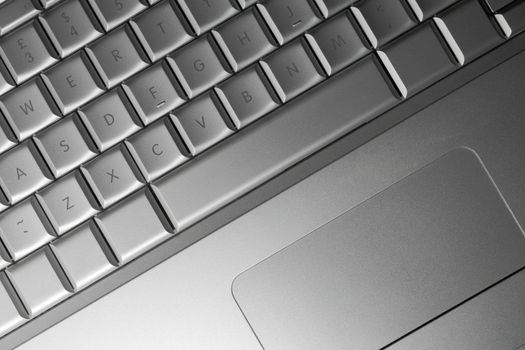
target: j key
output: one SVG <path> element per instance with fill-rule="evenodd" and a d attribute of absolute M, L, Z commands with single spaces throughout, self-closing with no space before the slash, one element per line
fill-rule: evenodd
<path fill-rule="evenodd" d="M 24 140 L 46 126 L 60 118 L 60 113 L 40 78 L 36 78 L 17 88 L 0 99 L 0 108 L 10 125 L 18 140 Z"/>
<path fill-rule="evenodd" d="M 213 32 L 214 35 L 234 70 L 239 71 L 248 65 L 272 50 L 276 47 L 271 38 L 271 34 L 266 29 L 260 18 L 255 10 L 251 9 L 244 12 L 226 23 Z"/>
<path fill-rule="evenodd" d="M 359 59 L 369 52 L 363 39 L 349 19 L 349 13 L 345 12 L 330 20 L 324 23 L 310 32 L 306 37 L 326 71 L 331 75 Z"/>
<path fill-rule="evenodd" d="M 108 31 L 113 28 L 124 22 L 134 15 L 145 9 L 147 6 L 143 4 L 140 0 L 88 0 L 99 19 L 103 25 L 104 29 Z"/>
<path fill-rule="evenodd" d="M 0 35 L 3 35 L 14 28 L 40 13 L 40 11 L 36 8 L 31 0 L 11 0 L 1 5 L 0 6 Z"/>
<path fill-rule="evenodd" d="M 300 39 L 281 49 L 274 53 L 263 61 L 260 62 L 269 79 L 272 83 L 282 101 L 285 102 L 300 94 L 319 82 L 323 79 L 320 69 L 316 65 Z"/>
<path fill-rule="evenodd" d="M 103 84 L 95 73 L 93 72 L 87 57 L 82 51 L 56 65 L 44 74 L 43 78 L 64 115 L 73 111 L 77 108 L 103 92 Z"/>
<path fill-rule="evenodd" d="M 352 9 L 359 23 L 364 30 L 373 46 L 376 47 L 383 45 L 412 27 L 416 24 L 416 20 L 412 16 L 410 11 L 402 0 L 365 0 L 356 4 Z"/>
<path fill-rule="evenodd" d="M 329 17 L 333 15 L 343 9 L 348 7 L 355 2 L 357 1 L 355 0 L 319 0 L 318 3 L 321 11 L 325 17 Z M 435 1 L 437 0 L 433 0 L 431 1 Z"/>
<path fill-rule="evenodd" d="M 519 33 L 525 29 L 525 1 L 521 1 L 510 7 L 505 9 L 503 12 L 496 14 L 496 18 L 498 22 L 501 26 L 507 38 L 515 35 Z"/>
<path fill-rule="evenodd" d="M 234 1 L 228 0 L 179 0 L 180 5 L 195 31 L 198 35 L 210 29 L 238 12 L 235 6 L 233 5 Z"/>
<path fill-rule="evenodd" d="M 54 238 L 51 227 L 35 198 L 31 197 L 4 213 L 0 217 L 0 235 L 5 246 L 10 256 L 16 261 L 34 251 Z"/>
<path fill-rule="evenodd" d="M 218 107 L 219 102 L 215 100 L 209 92 L 190 102 L 175 112 L 172 116 L 173 120 L 190 151 L 194 155 L 199 153 L 225 138 L 233 132 L 227 125 L 220 107 Z"/>
<path fill-rule="evenodd" d="M 104 151 L 140 129 L 140 123 L 132 107 L 129 103 L 123 91 L 119 88 L 108 92 L 79 110 L 79 115 L 86 126 L 97 147 L 100 151 Z"/>
<path fill-rule="evenodd" d="M 49 43 L 45 35 L 36 22 L 32 22 L 5 36 L 0 42 L 1 53 L 11 74 L 16 82 L 18 84 L 33 76 L 57 61 Z"/>
<path fill-rule="evenodd" d="M 142 186 L 142 182 L 138 180 L 139 175 L 139 171 L 129 164 L 133 162 L 128 155 L 123 154 L 123 146 L 119 146 L 107 151 L 97 158 L 83 167 L 82 169 L 87 180 L 102 207 L 106 208 Z"/>
<path fill-rule="evenodd" d="M 2 95 L 10 90 L 15 87 L 15 84 L 3 62 L 2 63 L 0 59 L 0 95 Z"/>
<path fill-rule="evenodd" d="M 267 0 L 258 5 L 261 13 L 272 30 L 280 44 L 286 43 L 321 21 L 320 17 L 314 9 L 314 5 L 308 0 Z"/>
<path fill-rule="evenodd" d="M 97 22 L 92 19 L 88 13 L 83 2 L 79 0 L 67 0 L 44 14 L 42 18 L 42 22 L 43 26 L 47 31 L 51 39 L 54 43 L 61 57 L 65 57 L 89 43 L 102 34 L 102 29 L 98 26 Z"/>
<path fill-rule="evenodd" d="M 228 80 L 217 88 L 216 90 L 224 105 L 238 130 L 266 114 L 278 106 L 279 100 L 277 96 L 269 91 L 272 90 L 263 81 L 263 73 L 255 67 L 251 67 Z"/>
<path fill-rule="evenodd" d="M 60 235 L 66 232 L 89 218 L 97 213 L 95 198 L 91 194 L 79 172 L 73 172 L 60 179 L 37 194 L 37 197 L 53 226 L 56 232 Z"/>
<path fill-rule="evenodd" d="M 408 2 L 411 6 L 414 12 L 420 21 L 422 21 L 433 16 L 434 15 L 452 4 L 459 0 L 408 0 Z"/>
<path fill-rule="evenodd" d="M 70 116 L 61 120 L 35 137 L 35 142 L 39 148 L 48 164 L 55 177 L 59 177 L 63 175 L 96 155 L 95 147 L 91 144 L 89 138 L 83 135 L 87 134 L 83 131 L 81 123 L 76 116 Z"/>
<path fill-rule="evenodd" d="M 172 51 L 178 48 L 191 39 L 190 31 L 183 21 L 178 7 L 174 7 L 170 1 L 165 1 L 160 4 L 143 13 L 131 22 L 131 25 L 143 45 L 151 60 L 156 61 Z"/>
<path fill-rule="evenodd" d="M 19 201 L 23 198 L 49 183 L 51 180 L 52 176 L 38 154 L 38 152 L 34 146 L 30 141 L 26 141 L 6 153 L 0 157 L 0 179 L 4 186 L 6 196 L 10 199 L 11 203 L 15 203 Z"/>
<path fill-rule="evenodd" d="M 12 300 L 2 282 L 2 276 L 0 276 L 0 310 L 3 310 L 0 314 L 0 337 L 8 333 L 20 325 L 26 321 L 20 314 L 14 304 Z"/>
<path fill-rule="evenodd" d="M 184 103 L 183 94 L 182 90 L 178 85 L 175 78 L 166 63 L 164 61 L 158 63 L 135 76 L 123 85 L 123 87 L 145 125 L 148 124 L 159 118 Z"/>
<path fill-rule="evenodd" d="M 187 95 L 192 97 L 208 89 L 227 77 L 231 74 L 227 71 L 227 63 L 216 52 L 210 42 L 211 38 L 203 37 L 189 44 L 181 50 L 177 51 L 174 55 L 169 56 L 169 62 L 176 73 Z"/>
<path fill-rule="evenodd" d="M 133 34 L 128 26 L 124 26 L 106 35 L 102 38 L 86 49 L 96 67 L 105 83 L 107 87 L 112 87 L 147 66 L 147 59 L 140 46 L 136 41 Z"/>
<path fill-rule="evenodd" d="M 176 131 L 169 120 L 165 118 L 153 124 L 142 131 L 138 134 L 133 136 L 130 140 L 126 141 L 128 148 L 147 182 L 157 178 L 172 169 L 182 164 L 188 159 L 187 152 L 182 142 L 177 135 Z"/>

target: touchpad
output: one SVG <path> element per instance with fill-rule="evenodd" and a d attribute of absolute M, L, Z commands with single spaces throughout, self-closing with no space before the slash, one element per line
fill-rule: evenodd
<path fill-rule="evenodd" d="M 522 232 L 477 155 L 471 150 L 463 148 L 453 151 L 407 177 L 238 276 L 233 283 L 233 295 L 264 348 L 268 350 L 313 349 L 380 349 L 525 266 L 525 240 Z"/>

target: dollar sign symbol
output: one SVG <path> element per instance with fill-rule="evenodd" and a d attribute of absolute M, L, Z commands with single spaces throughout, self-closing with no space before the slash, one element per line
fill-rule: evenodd
<path fill-rule="evenodd" d="M 62 11 L 61 16 L 65 21 L 67 23 L 69 23 L 71 19 L 64 11 L 63 13 Z"/>

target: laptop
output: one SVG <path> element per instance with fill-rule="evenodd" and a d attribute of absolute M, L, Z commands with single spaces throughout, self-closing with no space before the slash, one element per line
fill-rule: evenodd
<path fill-rule="evenodd" d="M 0 349 L 225 349 L 229 350 L 390 349 L 525 350 L 525 98 L 525 0 L 0 0 Z"/>

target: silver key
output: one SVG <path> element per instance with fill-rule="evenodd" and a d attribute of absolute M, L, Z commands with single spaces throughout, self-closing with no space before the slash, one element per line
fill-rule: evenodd
<path fill-rule="evenodd" d="M 0 101 L 0 108 L 2 111 L 18 140 L 24 140 L 43 128 L 60 118 L 60 112 L 56 106 L 40 78 L 36 78 L 17 88 L 8 94 L 2 97 Z"/>
<path fill-rule="evenodd" d="M 237 128 L 239 129 L 254 121 L 276 108 L 279 104 L 279 100 L 277 96 L 270 91 L 264 82 L 260 70 L 255 67 L 252 67 L 236 75 L 218 87 L 216 91 L 222 102 Z"/>
<path fill-rule="evenodd" d="M 323 80 L 323 75 L 306 49 L 301 40 L 296 41 L 274 53 L 263 61 L 261 61 L 261 66 L 274 86 L 279 96 L 283 102 L 287 101 L 303 92 Z"/>
<path fill-rule="evenodd" d="M 258 15 L 254 8 L 244 12 L 226 23 L 213 32 L 216 39 L 221 47 L 234 71 L 239 71 L 245 67 L 274 49 L 276 46 L 271 38 L 271 35 L 261 23 L 262 19 Z"/>
<path fill-rule="evenodd" d="M 0 157 L 0 179 L 4 187 L 5 192 L 11 203 L 15 203 L 49 183 L 51 181 L 52 175 L 39 157 L 38 152 L 31 142 L 27 141 L 14 148 Z"/>
<path fill-rule="evenodd" d="M 209 93 L 207 93 L 192 101 L 173 113 L 172 118 L 178 130 L 189 149 L 191 154 L 195 155 L 203 151 L 228 136 L 233 132 L 227 125 L 223 116 L 222 108 L 217 105 L 221 104 Z"/>
<path fill-rule="evenodd" d="M 183 11 L 198 35 L 210 29 L 238 12 L 230 0 L 179 0 L 179 3 Z"/>
<path fill-rule="evenodd" d="M 124 22 L 134 15 L 145 9 L 146 5 L 142 4 L 140 0 L 88 0 L 99 19 L 103 25 L 104 29 L 108 31 L 113 28 Z"/>
<path fill-rule="evenodd" d="M 7 250 L 12 259 L 16 261 L 29 254 L 55 238 L 51 231 L 53 231 L 50 225 L 35 198 L 31 197 L 4 213 L 0 217 L 0 235 Z"/>
<path fill-rule="evenodd" d="M 177 6 L 173 7 L 170 1 L 166 1 L 146 11 L 130 22 L 131 25 L 152 61 L 156 61 L 172 51 L 178 48 L 192 39 L 189 30 L 181 19 L 181 15 Z"/>
<path fill-rule="evenodd" d="M 185 102 L 182 97 L 183 93 L 171 71 L 165 62 L 160 62 L 135 76 L 123 85 L 123 87 L 145 125 L 154 121 Z"/>
<path fill-rule="evenodd" d="M 100 94 L 104 91 L 102 82 L 99 81 L 98 76 L 90 71 L 90 65 L 86 56 L 82 51 L 56 65 L 42 76 L 52 94 L 64 115 L 73 111 L 77 108 Z"/>
<path fill-rule="evenodd" d="M 12 0 L 0 6 L 0 35 L 3 35 L 7 32 L 15 28 L 26 21 L 40 13 L 40 11 L 36 8 L 31 0 Z"/>
<path fill-rule="evenodd" d="M 119 88 L 108 92 L 79 110 L 79 115 L 86 126 L 99 150 L 104 151 L 140 129 L 140 123 L 132 107 L 128 102 L 124 92 Z"/>
<path fill-rule="evenodd" d="M 130 165 L 131 159 L 123 154 L 123 146 L 118 146 L 106 152 L 82 168 L 84 174 L 86 179 L 102 207 L 106 208 L 121 199 L 140 188 L 143 184 L 138 179 L 139 175 L 139 171 Z"/>
<path fill-rule="evenodd" d="M 170 229 L 165 219 L 159 216 L 160 211 L 156 204 L 154 199 L 148 190 L 141 190 L 117 206 L 101 214 L 96 220 L 110 246 L 120 262 L 124 263 L 128 262 L 171 236 Z"/>
<path fill-rule="evenodd" d="M 169 120 L 165 118 L 153 124 L 130 139 L 126 143 L 131 154 L 134 158 L 143 175 L 148 182 L 153 180 L 188 160 L 188 156 L 185 154 L 184 147 L 175 130 Z"/>
<path fill-rule="evenodd" d="M 0 276 L 0 310 L 3 310 L 0 314 L 0 338 L 22 324 L 26 321 L 20 314 L 14 304 L 12 300 L 2 282 L 2 276 Z"/>
<path fill-rule="evenodd" d="M 6 273 L 23 303 L 30 316 L 33 317 L 45 311 L 70 295 L 70 293 L 64 286 L 65 282 L 61 282 L 65 277 L 60 278 L 57 272 L 59 272 L 58 267 L 54 268 L 52 254 L 47 248 L 38 252 L 29 258 L 7 269 Z"/>
<path fill-rule="evenodd" d="M 458 0 L 407 0 L 416 15 L 420 21 L 424 21 L 426 19 L 431 17 L 440 11 L 444 9 Z"/>
<path fill-rule="evenodd" d="M 38 193 L 36 196 L 52 224 L 56 232 L 60 235 L 68 231 L 94 215 L 98 212 L 95 198 L 94 198 L 84 182 L 79 172 L 76 171 L 58 180 Z"/>
<path fill-rule="evenodd" d="M 329 17 L 335 14 L 341 10 L 348 7 L 355 2 L 357 1 L 355 0 L 317 0 L 317 3 L 322 13 L 325 18 Z M 433 0 L 431 1 L 435 1 L 437 0 Z"/>
<path fill-rule="evenodd" d="M 194 41 L 171 56 L 169 56 L 169 61 L 186 93 L 190 97 L 195 96 L 211 87 L 226 78 L 230 74 L 227 70 L 227 64 L 221 56 L 217 55 L 212 46 L 208 37 L 203 37 Z"/>
<path fill-rule="evenodd" d="M 147 59 L 140 48 L 128 26 L 124 26 L 106 35 L 102 38 L 86 49 L 87 52 L 105 83 L 107 87 L 112 87 L 147 66 Z"/>
<path fill-rule="evenodd" d="M 89 139 L 84 137 L 80 130 L 82 127 L 80 122 L 74 115 L 61 120 L 35 137 L 35 142 L 43 155 L 55 177 L 59 177 L 80 165 L 96 155 L 95 147 L 91 144 Z"/>
<path fill-rule="evenodd" d="M 107 249 L 103 249 L 99 243 L 101 240 L 93 222 L 85 224 L 57 240 L 51 244 L 51 248 L 61 266 L 64 270 L 75 291 L 81 290 L 112 271 L 115 267 L 109 260 L 110 253 Z"/>
<path fill-rule="evenodd" d="M 4 37 L 0 42 L 1 55 L 16 83 L 19 84 L 48 67 L 57 61 L 52 48 L 45 35 L 35 21 L 33 21 Z"/>
<path fill-rule="evenodd" d="M 8 71 L 1 60 L 0 61 L 0 96 L 4 94 L 16 86 Z"/>

